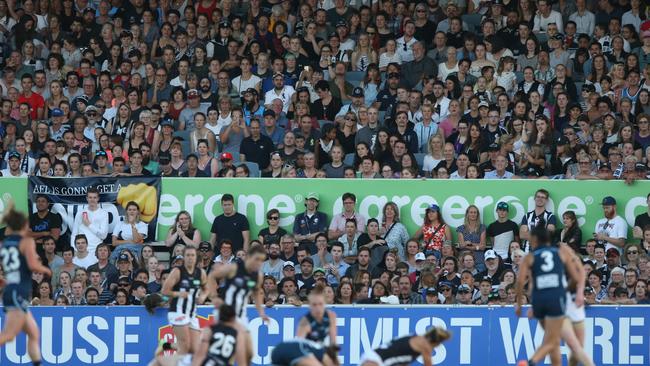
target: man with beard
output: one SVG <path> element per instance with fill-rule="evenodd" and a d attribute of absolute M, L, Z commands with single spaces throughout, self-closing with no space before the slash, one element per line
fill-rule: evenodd
<path fill-rule="evenodd" d="M 152 147 L 148 142 L 144 142 L 140 144 L 140 152 L 142 153 L 143 161 L 142 163 L 145 169 L 152 173 L 154 175 L 158 175 L 160 171 L 159 167 L 159 163 L 155 162 L 151 157 L 152 151 Z"/>
<path fill-rule="evenodd" d="M 254 88 L 249 88 L 242 93 L 244 98 L 243 112 L 246 125 L 250 125 L 251 118 L 256 116 L 262 119 L 265 111 L 265 107 L 259 104 L 259 95 L 258 91 Z"/>
<path fill-rule="evenodd" d="M 497 36 L 503 39 L 505 44 L 516 44 L 518 35 L 517 33 L 519 24 L 518 21 L 518 14 L 516 10 L 507 11 L 506 24 L 504 27 L 497 31 Z M 516 47 L 512 49 L 514 56 L 517 56 L 522 49 Z"/>
<path fill-rule="evenodd" d="M 212 83 L 209 77 L 206 76 L 201 78 L 199 82 L 199 88 L 200 96 L 199 94 L 200 104 L 203 106 L 209 107 L 213 102 L 215 98 L 212 92 Z"/>
<path fill-rule="evenodd" d="M 276 281 L 280 281 L 282 276 L 283 260 L 280 259 L 280 243 L 271 243 L 268 248 L 268 259 L 263 263 L 261 271 L 266 274 L 275 277 Z"/>
<path fill-rule="evenodd" d="M 494 250 L 490 249 L 485 252 L 484 257 L 484 261 L 486 268 L 486 270 L 478 273 L 475 277 L 475 281 L 479 282 L 484 279 L 488 277 L 492 284 L 492 285 L 496 286 L 500 284 L 501 271 L 500 262 L 499 258 Z"/>
<path fill-rule="evenodd" d="M 85 292 L 85 296 L 86 305 L 99 305 L 99 294 L 98 290 L 93 287 L 88 287 Z"/>

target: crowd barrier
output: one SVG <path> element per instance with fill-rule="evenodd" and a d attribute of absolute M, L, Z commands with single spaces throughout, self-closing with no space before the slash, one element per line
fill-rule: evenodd
<path fill-rule="evenodd" d="M 443 306 L 383 307 L 338 306 L 333 308 L 337 314 L 338 335 L 337 343 L 342 346 L 340 361 L 343 366 L 357 365 L 364 351 L 400 336 L 415 332 L 423 332 L 432 325 L 445 327 L 452 332 L 452 339 L 434 350 L 432 357 L 433 364 L 444 366 L 469 365 L 478 366 L 515 365 L 518 360 L 527 359 L 543 339 L 543 331 L 536 321 L 524 317 L 516 318 L 512 307 Z M 159 339 L 174 340 L 166 319 L 166 311 L 161 309 L 151 316 L 141 307 L 36 307 L 31 309 L 41 329 L 42 357 L 45 365 L 146 365 L 151 358 Z M 650 361 L 650 306 L 594 306 L 587 309 L 585 348 L 597 365 L 648 365 Z M 254 342 L 254 365 L 270 365 L 270 352 L 279 341 L 293 339 L 299 318 L 307 312 L 308 308 L 278 307 L 265 310 L 272 321 L 264 324 L 251 307 L 248 312 L 251 320 L 249 326 Z M 0 349 L 0 366 L 28 365 L 25 336 L 21 335 L 17 340 Z M 201 307 L 199 311 L 203 325 L 207 324 L 212 307 Z M 563 358 L 565 365 L 569 349 L 562 346 Z M 5 320 L 2 312 L 0 324 Z"/>
<path fill-rule="evenodd" d="M 309 192 L 320 193 L 320 209 L 330 217 L 342 211 L 341 195 L 346 192 L 357 194 L 357 207 L 359 212 L 367 217 L 381 217 L 381 209 L 386 202 L 393 201 L 400 207 L 400 219 L 413 234 L 422 224 L 425 207 L 434 202 L 440 206 L 445 221 L 453 227 L 462 225 L 466 208 L 471 204 L 478 206 L 483 223 L 488 224 L 496 219 L 496 204 L 502 200 L 510 204 L 510 218 L 517 222 L 534 207 L 533 195 L 538 188 L 545 188 L 551 193 L 547 209 L 556 213 L 572 210 L 576 213 L 585 238 L 591 237 L 597 220 L 602 217 L 601 201 L 604 196 L 611 195 L 618 200 L 618 213 L 630 224 L 630 235 L 635 216 L 647 210 L 646 196 L 650 193 L 650 181 L 640 181 L 628 186 L 622 181 L 520 180 L 382 180 L 310 179 L 211 179 L 163 178 L 158 214 L 158 239 L 163 239 L 179 211 L 186 210 L 191 214 L 195 227 L 199 228 L 204 239 L 208 239 L 212 221 L 221 211 L 220 200 L 223 194 L 230 193 L 234 195 L 237 210 L 248 217 L 253 235 L 267 225 L 265 215 L 270 208 L 277 208 L 281 214 L 280 225 L 291 231 L 295 215 L 304 212 L 304 197 Z M 8 198 L 14 198 L 18 208 L 26 209 L 27 205 L 27 179 L 13 178 L 2 178 L 0 182 L 0 194 L 4 202 L 0 202 L 0 213 Z"/>

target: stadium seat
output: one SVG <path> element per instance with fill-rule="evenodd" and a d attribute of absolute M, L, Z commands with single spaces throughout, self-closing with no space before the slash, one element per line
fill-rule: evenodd
<path fill-rule="evenodd" d="M 179 137 L 183 139 L 185 141 L 190 141 L 190 132 L 186 130 L 178 130 L 180 131 L 175 131 L 173 134 L 174 137 Z"/>
<path fill-rule="evenodd" d="M 182 151 L 183 149 L 183 155 L 184 159 L 187 158 L 188 155 L 192 153 L 191 148 L 190 141 L 188 140 L 183 140 L 185 141 L 181 141 Z"/>
<path fill-rule="evenodd" d="M 385 125 L 384 121 L 386 113 L 386 111 L 379 111 L 378 114 L 378 119 L 379 125 Z"/>
<path fill-rule="evenodd" d="M 541 32 L 536 34 L 536 39 L 537 37 L 538 41 L 540 44 L 545 43 L 548 41 L 548 37 L 547 33 L 544 32 L 544 33 Z"/>
<path fill-rule="evenodd" d="M 244 162 L 244 163 L 248 168 L 250 173 L 250 177 L 260 177 L 260 170 L 258 164 L 254 162 Z"/>
<path fill-rule="evenodd" d="M 423 165 L 424 156 L 425 158 L 426 154 L 424 153 L 416 153 L 415 156 L 416 161 L 419 168 L 422 169 Z"/>
<path fill-rule="evenodd" d="M 240 155 L 239 150 L 238 148 L 232 149 L 232 148 L 230 149 L 225 149 L 221 152 L 228 152 L 232 154 L 233 158 L 233 162 L 238 163 L 240 160 Z"/>
<path fill-rule="evenodd" d="M 355 88 L 360 86 L 361 82 L 360 80 L 346 80 L 349 81 L 351 85 L 352 84 Z"/>
<path fill-rule="evenodd" d="M 517 82 L 518 84 L 524 80 L 524 77 L 523 72 L 519 71 L 516 71 L 515 73 L 517 80 Z"/>
<path fill-rule="evenodd" d="M 472 27 L 468 31 L 479 32 L 480 30 L 481 21 L 483 16 L 482 14 L 466 14 L 462 15 L 462 22 L 467 23 L 468 27 Z"/>
<path fill-rule="evenodd" d="M 347 71 L 345 76 L 347 81 L 351 83 L 353 83 L 353 81 L 361 82 L 364 78 L 365 76 L 365 72 L 361 71 L 349 71 L 348 73 Z"/>
<path fill-rule="evenodd" d="M 348 153 L 350 154 L 346 154 L 344 160 L 344 165 L 349 166 L 353 166 L 354 162 L 354 158 L 355 154 L 353 153 Z"/>
<path fill-rule="evenodd" d="M 333 123 L 332 121 L 326 120 L 318 120 L 319 125 L 319 129 L 322 129 L 324 125 L 329 123 Z"/>

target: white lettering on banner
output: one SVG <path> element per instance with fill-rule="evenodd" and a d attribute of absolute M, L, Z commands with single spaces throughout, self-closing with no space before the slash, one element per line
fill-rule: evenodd
<path fill-rule="evenodd" d="M 92 325 L 94 326 L 99 330 L 108 330 L 109 328 L 108 322 L 103 317 L 93 316 L 88 316 L 80 319 L 77 324 L 77 331 L 81 338 L 88 342 L 90 346 L 94 347 L 97 352 L 89 353 L 85 348 L 77 349 L 76 352 L 77 358 L 84 363 L 89 363 L 89 364 L 105 362 L 109 357 L 108 346 L 88 328 Z M 119 330 L 116 327 L 116 337 Z"/>
<path fill-rule="evenodd" d="M 465 209 L 469 206 L 469 202 L 465 198 L 461 196 L 455 195 L 456 196 L 451 196 L 446 200 L 444 202 L 442 206 L 442 214 L 445 221 L 449 226 L 456 227 L 462 225 L 464 222 Z"/>
<path fill-rule="evenodd" d="M 267 328 L 266 334 L 271 335 L 276 335 L 280 334 L 280 328 L 278 323 L 275 319 L 271 318 L 269 320 L 265 325 L 261 318 L 255 318 L 250 321 L 248 325 L 248 329 L 250 333 L 253 340 L 257 339 L 261 339 L 259 329 L 264 324 Z M 261 364 L 267 365 L 271 363 L 271 353 L 274 347 L 272 346 L 267 347 L 266 353 L 263 357 L 259 354 L 263 351 L 260 348 L 258 344 L 253 356 L 252 363 L 260 365 Z"/>
<path fill-rule="evenodd" d="M 560 201 L 558 208 L 558 213 L 563 213 L 570 210 L 574 212 L 577 217 L 581 217 L 578 220 L 578 224 L 581 226 L 585 224 L 585 220 L 582 216 L 586 215 L 587 211 L 586 205 L 582 200 L 577 198 L 578 197 L 570 196 Z"/>
<path fill-rule="evenodd" d="M 422 225 L 423 223 L 425 213 L 425 209 L 432 204 L 437 204 L 436 200 L 430 196 L 425 195 L 423 196 L 419 196 L 415 198 L 411 206 L 410 213 L 411 220 L 418 225 Z"/>
<path fill-rule="evenodd" d="M 359 212 L 363 215 L 367 217 L 371 217 L 370 212 L 371 207 L 375 207 L 377 213 L 376 218 L 381 222 L 383 218 L 383 214 L 382 210 L 385 205 L 388 201 L 388 198 L 385 196 L 367 195 L 369 196 L 364 197 L 359 204 Z"/>
<path fill-rule="evenodd" d="M 593 347 L 597 345 L 602 349 L 602 360 L 600 360 L 600 364 L 612 364 L 614 352 L 612 341 L 614 330 L 613 324 L 609 319 L 598 317 L 596 318 L 587 318 L 585 325 L 590 325 L 590 327 L 586 327 L 585 348 L 588 354 L 593 354 Z M 601 333 L 596 331 L 597 327 L 601 329 Z M 587 336 L 591 334 L 592 337 Z"/>
<path fill-rule="evenodd" d="M 135 344 L 139 343 L 139 338 L 137 334 L 131 334 L 127 333 L 126 326 L 135 326 L 140 325 L 140 317 L 132 316 L 128 317 L 115 317 L 114 350 L 114 356 L 115 362 L 126 363 L 139 363 L 139 354 L 127 354 L 125 348 L 125 344 Z"/>
<path fill-rule="evenodd" d="M 393 318 L 381 318 L 377 319 L 376 328 L 371 340 L 369 336 L 365 318 L 351 318 L 349 330 L 350 330 L 349 344 L 350 350 L 348 363 L 353 364 L 358 364 L 360 360 L 361 355 L 367 350 L 376 348 L 382 344 L 393 339 Z"/>
<path fill-rule="evenodd" d="M 460 327 L 460 344 L 462 348 L 468 350 L 466 351 L 461 350 L 460 355 L 460 364 L 471 364 L 472 335 L 472 327 L 481 327 L 483 324 L 483 318 L 452 318 L 450 321 L 450 325 L 453 326 Z"/>
<path fill-rule="evenodd" d="M 209 196 L 204 206 L 204 216 L 208 222 L 212 222 L 216 216 L 214 212 L 214 208 L 215 206 L 220 207 L 220 201 L 222 196 L 223 195 L 220 194 L 216 195 Z"/>
<path fill-rule="evenodd" d="M 54 355 L 53 350 L 53 344 L 52 340 L 57 339 L 67 339 L 69 334 L 73 334 L 73 323 L 74 319 L 71 317 L 63 317 L 61 320 L 61 326 L 56 325 L 61 331 L 54 334 L 53 317 L 42 317 L 41 321 L 42 356 L 45 361 L 57 364 L 63 364 L 68 362 L 72 358 L 73 352 L 73 342 L 70 340 L 65 342 L 61 342 L 61 353 L 58 355 Z"/>
<path fill-rule="evenodd" d="M 443 320 L 439 318 L 432 317 L 430 318 L 424 318 L 417 321 L 415 325 L 415 334 L 424 334 L 429 328 L 433 326 L 442 328 L 447 330 L 447 325 Z M 447 355 L 446 349 L 445 345 L 442 344 L 434 349 L 434 355 L 431 356 L 431 360 L 433 364 L 438 364 L 442 363 L 445 359 Z M 420 355 L 417 359 L 418 362 L 423 363 L 423 359 Z M 398 336 L 404 336 L 410 334 L 407 332 Z"/>
<path fill-rule="evenodd" d="M 254 219 L 254 222 L 258 225 L 264 224 L 265 220 L 264 199 L 259 195 L 254 194 L 248 195 L 241 194 L 237 198 L 237 203 L 236 207 L 239 212 L 244 212 L 248 213 L 248 206 L 252 204 L 253 208 L 253 215 L 243 214 L 248 217 L 248 220 Z M 278 196 L 274 196 L 274 198 Z"/>
<path fill-rule="evenodd" d="M 281 219 L 279 225 L 284 226 L 292 225 L 296 217 L 292 214 L 296 212 L 296 206 L 295 202 L 292 198 L 287 195 L 277 195 L 270 198 L 268 205 L 268 209 L 275 208 L 279 211 Z M 257 224 L 262 225 L 265 223 L 265 211 L 262 216 L 263 221 Z"/>
<path fill-rule="evenodd" d="M 630 336 L 630 327 L 643 327 L 644 323 L 644 318 L 634 317 L 632 318 L 619 318 L 619 332 L 618 336 L 619 348 L 618 352 L 619 356 L 618 364 L 644 364 L 643 356 L 637 355 L 631 355 L 630 345 L 643 345 L 643 337 L 639 335 Z"/>
<path fill-rule="evenodd" d="M 535 348 L 529 322 L 527 318 L 521 318 L 517 319 L 514 337 L 511 332 L 510 318 L 500 318 L 499 322 L 501 330 L 501 334 L 507 361 L 509 364 L 513 364 L 517 362 L 517 356 L 521 347 L 522 340 L 524 343 L 525 351 L 527 355 L 533 355 Z M 537 328 L 536 332 L 541 329 Z M 538 338 L 536 334 L 535 339 Z"/>
<path fill-rule="evenodd" d="M 181 205 L 179 200 L 174 195 L 170 194 L 161 194 L 159 207 L 158 214 L 158 223 L 162 225 L 170 226 L 174 224 L 175 218 L 178 213 L 179 212 L 184 209 Z M 207 214 L 206 217 L 207 220 Z"/>
<path fill-rule="evenodd" d="M 17 344 L 14 340 L 14 342 L 10 342 L 5 345 L 5 354 L 8 361 L 12 363 L 19 364 L 25 364 L 32 361 L 27 352 L 27 348 L 26 346 L 24 352 L 21 356 L 17 354 Z"/>

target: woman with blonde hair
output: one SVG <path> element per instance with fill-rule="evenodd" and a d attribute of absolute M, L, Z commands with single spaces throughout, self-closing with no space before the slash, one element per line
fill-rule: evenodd
<path fill-rule="evenodd" d="M 360 33 L 358 40 L 352 53 L 352 61 L 351 63 L 353 71 L 361 71 L 365 72 L 369 65 L 378 62 L 377 53 L 372 48 L 370 43 L 370 39 L 367 33 Z"/>
<path fill-rule="evenodd" d="M 382 224 L 380 228 L 380 232 L 382 236 L 387 243 L 390 249 L 396 249 L 400 260 L 405 260 L 405 247 L 406 243 L 409 239 L 409 236 L 405 226 L 399 221 L 399 207 L 393 202 L 387 202 L 382 209 Z"/>

